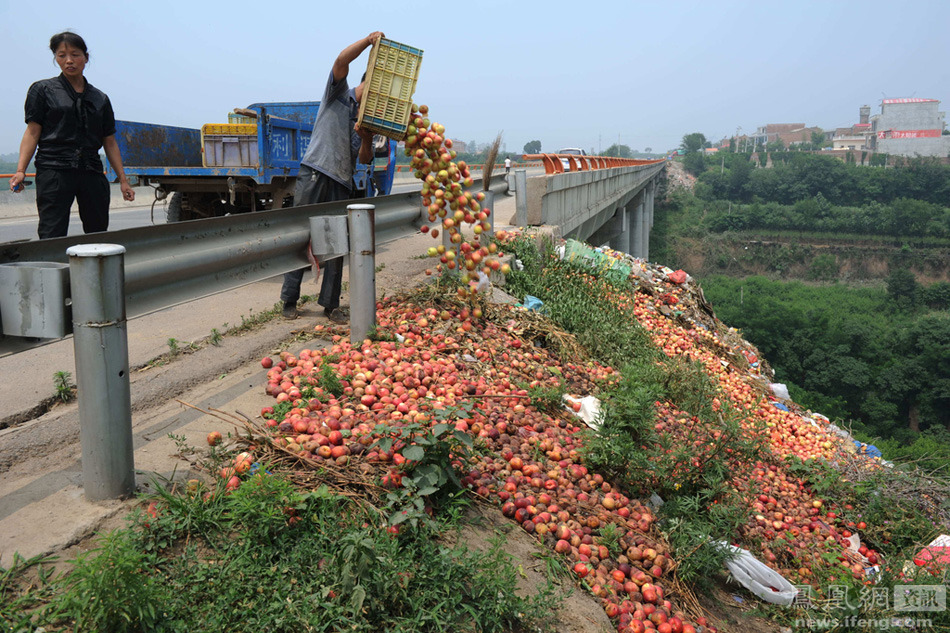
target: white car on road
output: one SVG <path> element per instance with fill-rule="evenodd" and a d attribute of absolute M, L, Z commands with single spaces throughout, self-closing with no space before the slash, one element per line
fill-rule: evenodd
<path fill-rule="evenodd" d="M 587 156 L 587 152 L 582 149 L 578 148 L 563 148 L 558 150 L 557 154 L 566 154 L 580 156 Z M 571 160 L 562 156 L 560 159 L 565 172 L 571 171 Z"/>

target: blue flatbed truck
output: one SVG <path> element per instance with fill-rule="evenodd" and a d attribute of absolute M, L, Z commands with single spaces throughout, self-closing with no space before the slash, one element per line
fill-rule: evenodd
<path fill-rule="evenodd" d="M 235 110 L 244 122 L 254 122 L 257 136 L 231 137 L 220 135 L 209 146 L 199 129 L 126 121 L 116 121 L 116 134 L 126 174 L 133 186 L 154 187 L 157 200 L 169 199 L 166 207 L 167 221 L 174 222 L 291 206 L 300 161 L 308 146 L 319 102 L 254 103 L 245 109 Z M 374 139 L 374 170 L 370 176 L 368 166 L 358 164 L 355 185 L 369 196 L 390 194 L 394 175 L 396 142 L 377 135 Z M 232 142 L 230 156 L 240 158 L 211 166 L 203 166 L 209 162 L 203 154 L 208 146 L 215 150 Z M 107 180 L 115 183 L 118 178 L 106 160 Z"/>

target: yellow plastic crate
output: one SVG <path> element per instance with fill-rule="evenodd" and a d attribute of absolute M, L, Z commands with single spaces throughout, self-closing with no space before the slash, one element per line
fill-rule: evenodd
<path fill-rule="evenodd" d="M 227 124 L 204 124 L 202 127 L 202 135 L 209 134 L 244 135 L 257 135 L 257 127 L 256 123 L 251 124 L 243 123 L 229 123 Z"/>
<path fill-rule="evenodd" d="M 366 74 L 366 81 L 360 106 L 358 119 L 360 126 L 398 141 L 406 138 L 411 110 L 412 98 L 418 79 L 423 50 L 387 39 L 381 38 L 373 47 L 370 54 Z"/>
<path fill-rule="evenodd" d="M 202 155 L 202 163 L 204 167 L 259 167 L 259 153 L 256 124 L 204 124 L 201 129 Z"/>
<path fill-rule="evenodd" d="M 256 119 L 253 117 L 237 114 L 232 112 L 228 114 L 228 124 L 249 124 L 256 125 Z"/>

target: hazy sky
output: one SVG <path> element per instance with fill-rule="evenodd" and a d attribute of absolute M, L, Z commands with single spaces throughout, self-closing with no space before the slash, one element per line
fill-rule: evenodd
<path fill-rule="evenodd" d="M 745 1 L 587 2 L 546 1 L 416 2 L 257 2 L 204 0 L 151 2 L 45 1 L 33 3 L 0 0 L 0 53 L 7 77 L 0 101 L 0 153 L 16 152 L 24 129 L 23 102 L 31 82 L 59 74 L 47 45 L 51 35 L 67 28 L 85 37 L 91 56 L 85 77 L 110 96 L 117 118 L 192 127 L 227 121 L 227 111 L 259 101 L 319 100 L 332 62 L 342 48 L 377 29 L 391 39 L 425 49 L 415 100 L 429 105 L 432 119 L 444 123 L 448 137 L 487 143 L 503 130 L 506 151 L 519 154 L 527 141 L 539 139 L 545 152 L 569 146 L 600 150 L 618 141 L 636 150 L 676 148 L 685 133 L 700 131 L 712 140 L 769 123 L 798 122 L 830 128 L 857 123 L 859 106 L 868 103 L 877 114 L 882 97 L 922 97 L 942 100 L 941 110 L 950 109 L 950 0 Z M 367 52 L 350 67 L 353 80 L 366 68 Z"/>

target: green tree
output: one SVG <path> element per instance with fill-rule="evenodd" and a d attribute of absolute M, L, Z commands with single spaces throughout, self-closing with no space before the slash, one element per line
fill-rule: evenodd
<path fill-rule="evenodd" d="M 704 134 L 697 132 L 683 135 L 682 142 L 680 148 L 683 152 L 687 154 L 700 151 L 705 148 L 711 146 Z"/>
<path fill-rule="evenodd" d="M 652 147 L 647 147 L 644 149 L 644 153 L 648 154 L 652 154 L 653 152 L 653 151 Z"/>
<path fill-rule="evenodd" d="M 891 272 L 887 280 L 887 291 L 892 300 L 905 310 L 914 307 L 917 303 L 919 286 L 913 273 L 907 269 L 895 267 Z"/>
<path fill-rule="evenodd" d="M 629 146 L 622 144 L 614 144 L 604 150 L 603 155 L 605 156 L 623 158 L 630 158 L 633 153 Z"/>
<path fill-rule="evenodd" d="M 684 159 L 683 162 L 685 169 L 692 174 L 697 176 L 705 170 L 705 158 L 701 152 L 693 152 L 687 154 Z"/>
<path fill-rule="evenodd" d="M 536 154 L 541 152 L 541 142 L 538 140 L 532 140 L 525 144 L 523 149 L 525 154 Z"/>
<path fill-rule="evenodd" d="M 950 310 L 950 282 L 937 282 L 927 287 L 921 288 L 920 297 L 922 302 L 930 308 L 936 310 Z"/>
<path fill-rule="evenodd" d="M 748 187 L 753 169 L 752 163 L 748 160 L 733 160 L 730 165 L 728 188 L 729 198 L 735 200 L 747 200 L 749 197 Z"/>
<path fill-rule="evenodd" d="M 835 278 L 838 274 L 839 268 L 835 256 L 829 253 L 822 253 L 815 257 L 809 267 L 807 278 L 811 280 L 816 280 L 829 281 Z"/>

